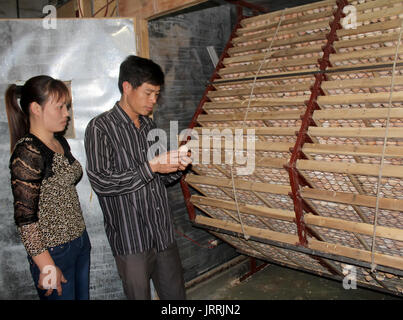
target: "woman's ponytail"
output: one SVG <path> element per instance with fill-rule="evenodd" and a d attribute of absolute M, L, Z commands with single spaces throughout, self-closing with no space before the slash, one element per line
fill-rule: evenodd
<path fill-rule="evenodd" d="M 23 137 L 28 133 L 30 128 L 29 109 L 32 102 L 35 102 L 43 107 L 48 100 L 53 97 L 56 101 L 63 100 L 70 104 L 71 98 L 69 90 L 63 82 L 46 75 L 40 75 L 28 79 L 23 86 L 10 85 L 7 90 L 5 95 L 6 109 L 8 119 L 10 135 L 10 150 L 12 152 L 17 141 Z M 19 104 L 16 99 L 20 98 Z"/>
<path fill-rule="evenodd" d="M 5 98 L 6 110 L 8 121 L 10 136 L 10 152 L 12 152 L 17 141 L 27 134 L 29 131 L 29 120 L 28 113 L 25 113 L 20 107 L 17 100 L 21 95 L 21 87 L 13 84 L 8 87 L 8 88 L 5 94 Z"/>

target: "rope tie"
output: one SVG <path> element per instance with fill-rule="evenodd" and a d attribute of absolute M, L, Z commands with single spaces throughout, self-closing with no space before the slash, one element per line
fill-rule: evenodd
<path fill-rule="evenodd" d="M 377 190 L 376 195 L 376 202 L 374 222 L 374 226 L 372 238 L 371 259 L 371 272 L 374 273 L 377 266 L 374 261 L 376 233 L 377 222 L 379 209 L 379 198 L 383 167 L 387 141 L 390 120 L 390 116 L 394 86 L 395 75 L 397 56 L 398 58 L 399 47 L 401 43 L 402 32 L 403 28 L 403 21 L 400 27 L 399 37 L 396 49 L 392 71 L 390 94 L 388 104 L 388 110 L 386 122 L 385 133 L 382 153 L 381 160 L 380 168 L 378 178 Z"/>
<path fill-rule="evenodd" d="M 271 56 L 271 51 L 274 40 L 277 36 L 278 31 L 283 20 L 286 8 L 283 11 L 279 21 L 274 35 L 271 40 L 270 44 L 266 53 L 265 54 L 255 75 L 248 101 L 248 103 L 244 118 L 242 124 L 242 129 L 245 129 L 245 124 L 250 107 L 253 94 L 257 79 L 262 67 L 266 62 L 269 56 Z M 242 232 L 246 241 L 251 237 L 245 232 L 244 227 L 239 208 L 236 192 L 236 187 L 235 187 L 233 171 L 234 164 L 232 163 L 230 168 L 231 170 L 231 176 L 234 198 L 235 202 L 239 221 L 240 221 Z M 242 105 L 246 100 L 241 103 L 241 107 Z"/>
<path fill-rule="evenodd" d="M 243 222 L 240 214 L 239 205 L 237 199 L 236 190 L 234 182 L 233 171 L 233 166 L 230 167 L 231 171 L 231 175 L 233 191 L 236 207 L 236 208 L 238 215 L 239 220 L 241 225 L 242 232 L 244 236 L 245 240 L 247 240 L 251 237 L 245 232 Z"/>

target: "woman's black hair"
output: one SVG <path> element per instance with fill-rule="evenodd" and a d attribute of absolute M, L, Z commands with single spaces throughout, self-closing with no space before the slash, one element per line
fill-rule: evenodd
<path fill-rule="evenodd" d="M 6 109 L 10 134 L 10 150 L 12 151 L 17 141 L 27 134 L 30 128 L 29 117 L 29 108 L 31 103 L 35 102 L 43 107 L 50 97 L 58 101 L 63 98 L 68 104 L 71 99 L 69 90 L 65 84 L 61 81 L 45 75 L 41 75 L 30 78 L 23 86 L 18 86 L 14 84 L 9 86 L 5 94 Z M 18 98 L 20 99 L 20 103 L 18 103 Z"/>

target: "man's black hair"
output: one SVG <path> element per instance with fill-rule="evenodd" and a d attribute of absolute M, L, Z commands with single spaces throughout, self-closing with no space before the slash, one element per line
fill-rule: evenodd
<path fill-rule="evenodd" d="M 152 85 L 158 86 L 162 86 L 164 83 L 164 74 L 160 66 L 152 61 L 152 60 L 140 57 L 134 55 L 130 55 L 121 63 L 120 68 L 119 79 L 118 84 L 120 92 L 123 93 L 123 87 L 122 85 L 124 81 L 129 82 L 134 89 L 140 86 L 144 83 L 148 83 Z"/>

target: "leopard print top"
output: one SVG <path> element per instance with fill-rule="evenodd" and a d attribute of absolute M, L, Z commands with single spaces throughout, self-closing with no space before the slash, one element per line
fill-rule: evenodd
<path fill-rule="evenodd" d="M 51 247 L 57 246 L 75 239 L 82 235 L 85 225 L 76 189 L 76 185 L 82 177 L 82 168 L 78 161 L 72 156 L 68 143 L 64 137 L 57 137 L 64 150 L 64 155 L 55 152 L 50 149 L 34 135 L 30 134 L 18 141 L 10 158 L 11 183 L 14 200 L 14 219 L 20 233 L 22 241 L 29 255 L 36 256 Z"/>

